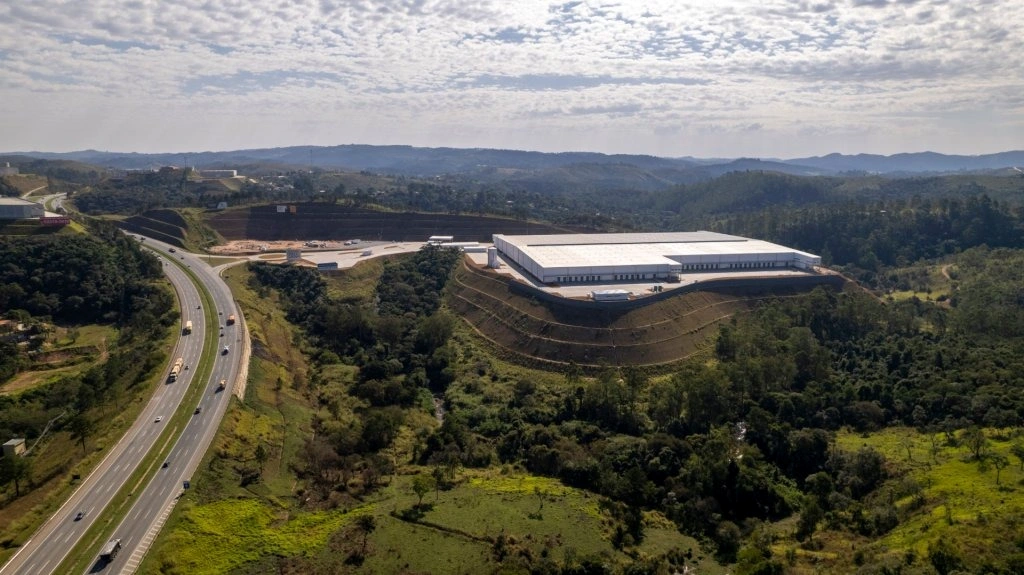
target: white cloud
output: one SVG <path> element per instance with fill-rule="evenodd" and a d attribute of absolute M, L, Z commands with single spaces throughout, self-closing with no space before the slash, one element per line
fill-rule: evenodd
<path fill-rule="evenodd" d="M 360 0 L 90 1 L 41 0 L 0 5 L 0 96 L 8 112 L 0 118 L 0 150 L 93 148 L 162 151 L 355 142 L 650 153 L 662 155 L 787 156 L 836 151 L 886 153 L 927 149 L 967 154 L 1021 147 L 1024 34 L 1024 5 L 1013 0 L 978 2 L 851 0 L 678 1 L 464 2 L 457 0 Z"/>

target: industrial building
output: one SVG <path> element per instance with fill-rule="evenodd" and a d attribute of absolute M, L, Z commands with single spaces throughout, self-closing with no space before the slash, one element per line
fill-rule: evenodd
<path fill-rule="evenodd" d="M 764 241 L 705 231 L 690 232 L 581 234 L 509 236 L 498 234 L 493 236 L 494 245 L 504 256 L 543 283 L 599 283 L 640 280 L 676 280 L 690 272 L 699 273 L 781 269 L 811 270 L 822 262 L 818 256 Z"/>
<path fill-rule="evenodd" d="M 212 179 L 233 178 L 237 177 L 237 170 L 219 169 L 203 169 L 198 171 L 199 177 L 203 179 Z"/>
<path fill-rule="evenodd" d="M 0 197 L 0 219 L 5 220 L 12 220 L 34 218 L 40 218 L 45 215 L 43 205 L 38 203 L 13 197 Z"/>

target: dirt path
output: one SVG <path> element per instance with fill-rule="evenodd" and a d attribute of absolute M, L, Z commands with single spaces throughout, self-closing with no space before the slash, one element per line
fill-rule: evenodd
<path fill-rule="evenodd" d="M 26 192 L 20 197 L 25 198 L 26 198 L 33 194 L 34 193 L 40 190 L 42 190 L 48 187 L 47 185 L 43 185 L 33 189 Z"/>

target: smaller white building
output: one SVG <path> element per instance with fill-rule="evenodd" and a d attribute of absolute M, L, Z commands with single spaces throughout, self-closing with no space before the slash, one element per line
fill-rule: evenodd
<path fill-rule="evenodd" d="M 627 301 L 632 293 L 628 291 L 619 289 L 608 289 L 606 290 L 596 290 L 591 292 L 591 298 L 595 301 Z"/>

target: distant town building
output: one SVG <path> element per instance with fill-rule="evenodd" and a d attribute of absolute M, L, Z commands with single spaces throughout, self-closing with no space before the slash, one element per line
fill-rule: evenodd
<path fill-rule="evenodd" d="M 217 169 L 198 170 L 199 177 L 205 179 L 210 179 L 233 178 L 237 177 L 237 170 Z"/>
<path fill-rule="evenodd" d="M 17 175 L 19 174 L 19 168 L 15 167 L 11 167 L 8 161 L 5 166 L 0 167 L 0 176 L 4 176 Z"/>

